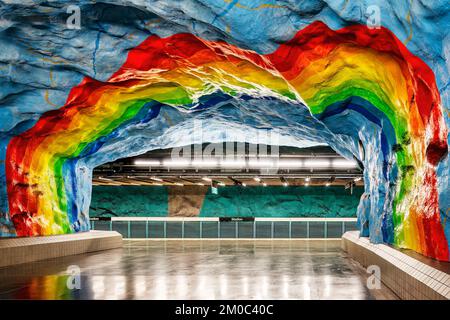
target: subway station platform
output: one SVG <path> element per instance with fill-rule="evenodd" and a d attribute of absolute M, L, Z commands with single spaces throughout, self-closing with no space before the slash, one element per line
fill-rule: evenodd
<path fill-rule="evenodd" d="M 347 258 L 341 249 L 339 240 L 206 240 L 124 240 L 124 248 L 58 258 L 15 266 L 0 268 L 0 299 L 214 299 L 398 299 L 384 284 L 380 289 L 372 290 L 366 286 L 368 273 L 360 265 Z M 80 271 L 80 289 L 70 290 L 67 285 L 70 276 L 69 267 L 78 266 Z"/>
<path fill-rule="evenodd" d="M 346 232 L 341 240 L 331 239 L 135 239 L 122 240 L 120 233 L 106 231 L 93 231 L 74 235 L 47 237 L 1 239 L 0 244 L 0 299 L 210 299 L 431 299 L 449 299 L 450 264 L 428 259 L 408 251 L 399 250 L 386 245 L 371 244 L 366 238 L 359 238 L 357 231 Z M 380 268 L 380 288 L 372 288 L 367 285 L 371 275 L 366 267 L 374 265 Z M 71 288 L 68 284 L 76 267 L 80 288 Z"/>

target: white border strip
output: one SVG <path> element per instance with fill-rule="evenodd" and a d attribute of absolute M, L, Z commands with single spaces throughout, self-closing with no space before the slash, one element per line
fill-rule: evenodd
<path fill-rule="evenodd" d="M 127 243 L 137 241 L 156 241 L 154 242 L 168 241 L 187 242 L 191 241 L 195 242 L 196 241 L 214 241 L 218 242 L 227 241 L 243 241 L 262 242 L 267 241 L 265 242 L 271 241 L 269 242 L 276 241 L 330 241 L 328 240 L 335 241 L 341 241 L 343 238 L 124 238 L 123 242 Z"/>
<path fill-rule="evenodd" d="M 358 218 L 338 218 L 334 217 L 330 218 L 310 217 L 289 218 L 269 218 L 263 217 L 265 218 L 260 217 L 262 218 L 255 218 L 255 221 L 265 221 L 269 222 L 273 221 L 277 222 L 280 221 L 293 222 L 297 221 L 304 222 L 356 222 Z"/>
<path fill-rule="evenodd" d="M 209 222 L 207 221 L 215 222 L 219 221 L 219 217 L 112 217 L 111 220 L 114 221 L 145 221 L 178 222 L 196 222 L 200 221 Z M 356 222 L 358 218 L 323 218 L 317 217 L 281 218 L 268 218 L 256 217 L 254 221 L 279 222 L 342 222 Z"/>

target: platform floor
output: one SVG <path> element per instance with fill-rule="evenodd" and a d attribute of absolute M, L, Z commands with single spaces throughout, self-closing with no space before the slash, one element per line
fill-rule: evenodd
<path fill-rule="evenodd" d="M 366 286 L 367 275 L 362 267 L 348 259 L 340 248 L 340 241 L 330 240 L 185 240 L 124 240 L 124 248 L 30 263 L 17 266 L 0 268 L 0 299 L 398 299 L 386 286 L 376 290 L 369 290 Z M 68 268 L 73 265 L 78 266 L 81 271 L 80 280 L 80 290 L 67 288 L 67 281 L 76 284 L 76 278 L 68 278 Z"/>

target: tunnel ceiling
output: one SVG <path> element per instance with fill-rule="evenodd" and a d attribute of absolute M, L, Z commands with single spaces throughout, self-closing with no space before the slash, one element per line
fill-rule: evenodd
<path fill-rule="evenodd" d="M 88 214 L 93 168 L 104 163 L 158 149 L 203 142 L 239 141 L 301 147 L 327 144 L 346 158 L 361 161 L 364 167 L 365 189 L 358 211 L 360 231 L 374 243 L 387 242 L 442 260 L 449 260 L 450 225 L 447 218 L 449 201 L 448 181 L 449 67 L 449 11 L 447 1 L 401 3 L 385 1 L 215 1 L 163 1 L 81 1 L 74 7 L 61 1 L 45 2 L 10 1 L 0 7 L 0 74 L 1 164 L 0 233 L 6 236 L 32 236 L 88 231 Z"/>
<path fill-rule="evenodd" d="M 181 156 L 185 150 L 188 155 L 179 161 L 172 159 L 173 148 L 152 150 L 141 155 L 121 159 L 98 166 L 93 171 L 93 185 L 108 186 L 206 186 L 222 187 L 236 185 L 245 186 L 302 186 L 306 187 L 313 186 L 325 187 L 334 186 L 342 186 L 350 190 L 352 186 L 363 186 L 362 169 L 357 161 L 345 159 L 328 146 L 317 146 L 305 148 L 278 146 L 253 145 L 246 143 L 242 143 L 238 150 L 238 144 L 234 142 L 232 150 L 227 150 L 227 146 L 230 142 L 216 144 L 211 148 L 212 144 L 183 146 L 180 151 Z M 258 156 L 258 149 L 266 154 Z M 231 162 L 226 159 L 231 157 L 237 160 Z"/>

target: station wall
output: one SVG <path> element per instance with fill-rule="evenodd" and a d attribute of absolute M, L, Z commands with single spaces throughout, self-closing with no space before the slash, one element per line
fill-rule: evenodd
<path fill-rule="evenodd" d="M 175 186 L 93 186 L 90 217 L 135 216 L 178 216 L 191 217 L 195 216 L 212 217 L 355 217 L 359 200 L 363 192 L 363 187 L 355 187 L 352 193 L 341 186 L 319 187 L 292 186 L 288 187 L 275 186 L 261 187 L 250 187 L 230 186 L 218 188 L 218 195 L 212 193 L 210 187 L 194 186 L 179 187 Z"/>

